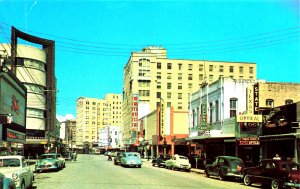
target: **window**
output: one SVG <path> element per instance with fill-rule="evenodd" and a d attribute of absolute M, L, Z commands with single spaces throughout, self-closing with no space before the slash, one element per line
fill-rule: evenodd
<path fill-rule="evenodd" d="M 215 102 L 215 115 L 216 121 L 219 121 L 219 103 L 217 99 Z"/>
<path fill-rule="evenodd" d="M 190 89 L 194 88 L 193 87 L 192 83 L 188 83 L 188 88 Z"/>
<path fill-rule="evenodd" d="M 172 79 L 172 74 L 171 73 L 167 73 L 167 79 Z"/>
<path fill-rule="evenodd" d="M 209 75 L 209 81 L 212 82 L 213 80 L 213 75 Z"/>
<path fill-rule="evenodd" d="M 161 79 L 161 72 L 157 72 L 157 79 Z"/>
<path fill-rule="evenodd" d="M 239 73 L 242 74 L 243 74 L 243 67 L 241 65 L 239 68 Z"/>
<path fill-rule="evenodd" d="M 178 99 L 182 99 L 182 93 L 178 93 Z"/>
<path fill-rule="evenodd" d="M 192 70 L 193 69 L 193 65 L 191 64 L 188 65 L 188 70 Z"/>
<path fill-rule="evenodd" d="M 230 117 L 235 117 L 236 116 L 237 108 L 237 103 L 238 99 L 236 98 L 230 98 Z"/>
<path fill-rule="evenodd" d="M 167 69 L 172 69 L 172 64 L 171 63 L 167 63 Z"/>
<path fill-rule="evenodd" d="M 170 99 L 172 98 L 171 92 L 168 92 L 167 94 L 167 98 Z"/>
<path fill-rule="evenodd" d="M 203 81 L 203 74 L 199 74 L 199 81 Z"/>
<path fill-rule="evenodd" d="M 266 106 L 269 107 L 274 107 L 274 100 L 272 99 L 266 99 Z"/>
<path fill-rule="evenodd" d="M 193 75 L 192 74 L 188 74 L 188 80 L 193 80 Z"/>
<path fill-rule="evenodd" d="M 182 73 L 178 73 L 178 80 L 182 80 Z"/>
<path fill-rule="evenodd" d="M 234 72 L 234 66 L 230 66 L 229 68 L 229 72 L 232 73 Z"/>
<path fill-rule="evenodd" d="M 294 103 L 292 102 L 294 101 L 290 99 L 286 99 L 288 100 L 285 100 L 285 103 L 286 105 Z"/>
<path fill-rule="evenodd" d="M 178 70 L 182 70 L 182 64 L 180 62 L 178 65 Z"/>
<path fill-rule="evenodd" d="M 167 89 L 171 89 L 172 88 L 172 84 L 171 83 L 167 83 Z"/>
<path fill-rule="evenodd" d="M 209 65 L 209 71 L 212 72 L 213 70 L 213 65 Z"/>
<path fill-rule="evenodd" d="M 178 89 L 181 90 L 182 88 L 182 83 L 178 83 Z"/>
<path fill-rule="evenodd" d="M 210 112 L 209 116 L 210 114 L 209 118 L 209 122 L 212 123 L 213 119 L 213 104 L 211 103 L 209 103 L 209 114 Z"/>
<path fill-rule="evenodd" d="M 253 67 L 249 67 L 249 73 L 252 74 L 253 74 Z"/>
<path fill-rule="evenodd" d="M 150 96 L 150 91 L 148 90 L 139 90 L 139 95 L 142 96 Z"/>
<path fill-rule="evenodd" d="M 157 89 L 161 89 L 161 82 L 157 82 Z"/>
<path fill-rule="evenodd" d="M 224 67 L 225 66 L 221 65 L 219 67 L 219 72 L 223 72 Z"/>
<path fill-rule="evenodd" d="M 167 107 L 171 107 L 171 102 L 167 102 Z"/>
<path fill-rule="evenodd" d="M 199 64 L 199 71 L 203 71 L 203 64 Z"/>
<path fill-rule="evenodd" d="M 157 64 L 157 69 L 161 69 L 161 63 L 159 61 Z"/>
<path fill-rule="evenodd" d="M 156 94 L 157 98 L 161 98 L 161 92 L 157 92 L 157 96 Z"/>

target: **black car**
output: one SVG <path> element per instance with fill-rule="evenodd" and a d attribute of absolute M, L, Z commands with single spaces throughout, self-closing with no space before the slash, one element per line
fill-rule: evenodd
<path fill-rule="evenodd" d="M 121 164 L 121 157 L 123 156 L 124 152 L 117 152 L 115 157 L 114 158 L 114 164 L 117 165 Z"/>
<path fill-rule="evenodd" d="M 240 179 L 242 179 L 243 175 L 244 164 L 243 160 L 237 157 L 231 156 L 219 156 L 217 157 L 216 157 L 214 162 L 211 164 L 206 165 L 205 170 L 205 174 L 207 177 L 211 176 L 215 176 L 219 177 L 220 180 L 224 180 L 224 178 L 228 177 L 232 177 Z"/>
<path fill-rule="evenodd" d="M 300 188 L 300 165 L 296 163 L 291 161 L 279 160 L 270 159 L 266 159 L 261 161 L 257 167 L 247 168 L 244 171 L 244 175 L 243 179 L 246 186 L 250 185 L 253 183 L 259 183 L 266 187 L 263 188 L 279 189 L 280 188 L 289 188 L 293 187 L 296 188 Z"/>
<path fill-rule="evenodd" d="M 171 156 L 167 155 L 159 155 L 157 158 L 152 160 L 152 166 L 165 167 L 165 161 L 171 159 Z"/>

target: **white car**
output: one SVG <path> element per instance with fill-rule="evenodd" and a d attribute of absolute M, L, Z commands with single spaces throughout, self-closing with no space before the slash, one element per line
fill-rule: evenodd
<path fill-rule="evenodd" d="M 191 164 L 189 163 L 189 159 L 187 157 L 176 154 L 170 159 L 165 161 L 165 168 L 174 170 L 175 169 L 180 170 L 184 170 L 189 171 L 191 168 Z"/>
<path fill-rule="evenodd" d="M 22 156 L 17 155 L 14 155 L 10 156 L 0 156 L 0 172 L 6 176 L 7 178 L 11 178 L 14 182 L 17 188 L 23 189 L 27 188 L 31 188 L 34 180 L 34 174 L 30 167 L 25 160 L 26 159 Z"/>

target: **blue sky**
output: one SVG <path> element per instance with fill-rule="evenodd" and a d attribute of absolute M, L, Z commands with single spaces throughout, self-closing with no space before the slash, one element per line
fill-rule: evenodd
<path fill-rule="evenodd" d="M 22 31 L 40 37 L 56 41 L 56 72 L 58 92 L 57 101 L 57 114 L 61 116 L 68 114 L 76 115 L 76 101 L 79 96 L 88 97 L 103 98 L 106 93 L 122 93 L 123 81 L 123 69 L 129 58 L 132 51 L 137 51 L 149 45 L 161 45 L 167 49 L 167 57 L 173 59 L 188 59 L 245 62 L 253 62 L 257 64 L 257 77 L 271 82 L 300 82 L 300 4 L 298 0 L 242 0 L 170 1 L 136 1 L 62 0 L 0 0 L 0 42 L 5 43 L 10 42 L 10 29 L 12 25 Z"/>

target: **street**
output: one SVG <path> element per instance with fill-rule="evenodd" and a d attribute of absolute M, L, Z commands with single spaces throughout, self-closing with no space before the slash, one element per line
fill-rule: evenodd
<path fill-rule="evenodd" d="M 207 178 L 202 174 L 192 172 L 174 171 L 163 168 L 153 167 L 152 166 L 150 161 L 144 160 L 142 168 L 123 168 L 123 167 L 114 165 L 113 161 L 107 161 L 107 157 L 102 155 L 83 155 L 79 154 L 77 160 L 68 162 L 63 170 L 56 172 L 51 172 L 35 173 L 35 180 L 33 186 L 34 189 L 79 189 L 108 188 L 113 189 L 117 188 L 124 189 L 129 188 L 156 189 L 165 188 L 163 189 L 173 188 L 193 188 L 214 189 L 218 188 L 222 189 L 231 188 L 229 189 L 236 188 L 240 189 L 247 188 L 253 188 L 244 185 L 240 182 L 232 180 L 226 181 L 220 181 L 216 178 Z"/>

